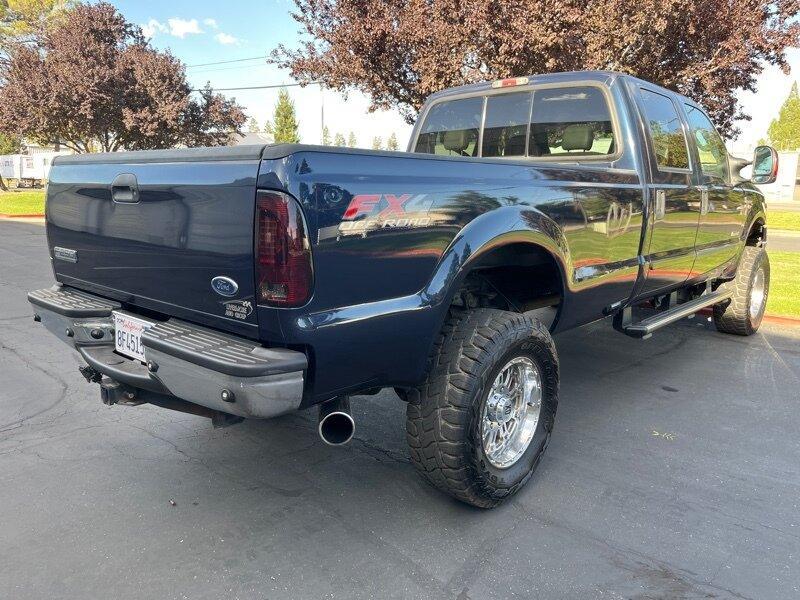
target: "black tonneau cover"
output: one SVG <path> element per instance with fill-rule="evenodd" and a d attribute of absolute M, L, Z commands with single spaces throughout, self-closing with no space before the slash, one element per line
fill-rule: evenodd
<path fill-rule="evenodd" d="M 203 162 L 259 160 L 267 144 L 255 145 L 208 147 L 179 149 L 153 150 L 126 152 L 102 153 L 59 156 L 54 159 L 54 164 L 60 165 L 81 164 L 109 164 L 132 163 L 139 164 L 152 163 Z"/>

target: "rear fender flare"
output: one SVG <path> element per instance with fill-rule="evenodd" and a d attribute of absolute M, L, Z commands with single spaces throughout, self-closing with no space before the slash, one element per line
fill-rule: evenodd
<path fill-rule="evenodd" d="M 558 266 L 562 282 L 562 296 L 567 293 L 566 285 L 571 272 L 569 249 L 563 233 L 557 223 L 535 208 L 514 206 L 495 210 L 484 214 L 473 220 L 458 233 L 442 256 L 428 284 L 422 292 L 425 305 L 442 307 L 442 321 L 455 294 L 474 265 L 489 252 L 510 244 L 529 244 L 541 247 L 553 257 Z"/>

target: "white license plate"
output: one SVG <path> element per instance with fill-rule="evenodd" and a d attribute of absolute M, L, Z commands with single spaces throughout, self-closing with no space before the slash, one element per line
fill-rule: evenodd
<path fill-rule="evenodd" d="M 151 327 L 153 323 L 125 314 L 114 312 L 113 315 L 115 331 L 115 347 L 117 352 L 126 356 L 145 362 L 146 360 L 144 349 L 141 338 L 143 332 Z"/>

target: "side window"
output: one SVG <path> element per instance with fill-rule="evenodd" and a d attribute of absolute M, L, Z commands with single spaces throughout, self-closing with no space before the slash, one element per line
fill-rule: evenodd
<path fill-rule="evenodd" d="M 557 156 L 565 157 L 599 156 L 613 154 L 616 149 L 610 111 L 604 94 L 599 88 L 591 86 L 572 86 L 570 87 L 540 89 L 534 91 L 529 144 L 529 155 L 533 157 Z"/>
<path fill-rule="evenodd" d="M 722 139 L 707 116 L 696 107 L 685 105 L 690 129 L 697 146 L 703 174 L 727 181 L 728 177 L 728 160 L 726 147 Z"/>
<path fill-rule="evenodd" d="M 528 132 L 528 122 L 530 114 L 531 92 L 511 93 L 489 96 L 487 101 L 482 146 L 482 157 L 525 156 L 526 140 Z"/>
<path fill-rule="evenodd" d="M 474 97 L 457 100 L 447 101 L 436 104 L 429 111 L 423 125 L 414 152 L 451 156 L 469 156 L 473 157 L 478 155 L 478 136 L 483 110 L 483 97 Z"/>
<path fill-rule="evenodd" d="M 671 99 L 661 94 L 642 88 L 641 95 L 653 142 L 659 168 L 666 168 L 689 169 L 689 163 L 687 145 L 685 137 L 677 111 Z"/>

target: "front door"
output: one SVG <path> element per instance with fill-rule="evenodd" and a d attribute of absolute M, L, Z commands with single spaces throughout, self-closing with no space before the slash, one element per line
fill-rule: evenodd
<path fill-rule="evenodd" d="M 649 132 L 648 149 L 651 176 L 648 188 L 650 215 L 652 225 L 650 241 L 644 252 L 648 264 L 646 279 L 641 295 L 651 295 L 659 290 L 680 285 L 688 279 L 695 261 L 695 243 L 700 215 L 699 193 L 694 185 L 685 127 L 674 101 L 666 95 L 643 87 L 639 91 L 639 107 Z"/>
<path fill-rule="evenodd" d="M 737 257 L 742 243 L 741 236 L 745 218 L 744 209 L 745 195 L 744 191 L 731 186 L 727 152 L 722 139 L 707 116 L 696 106 L 684 105 L 691 136 L 693 157 L 698 166 L 697 173 L 699 184 L 697 188 L 701 195 L 701 214 L 696 246 L 697 257 L 692 270 L 692 276 L 705 275 L 723 266 Z"/>

